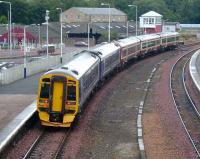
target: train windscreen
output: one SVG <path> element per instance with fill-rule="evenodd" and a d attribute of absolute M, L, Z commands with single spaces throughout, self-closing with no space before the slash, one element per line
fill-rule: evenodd
<path fill-rule="evenodd" d="M 68 89 L 67 94 L 67 100 L 71 101 L 75 101 L 76 99 L 76 87 L 74 86 L 68 86 L 68 87 L 67 91 Z"/>
<path fill-rule="evenodd" d="M 40 94 L 40 98 L 49 98 L 50 86 L 50 84 L 42 83 Z"/>

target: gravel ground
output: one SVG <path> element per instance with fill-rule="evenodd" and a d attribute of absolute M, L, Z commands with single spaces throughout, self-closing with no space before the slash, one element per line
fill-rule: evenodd
<path fill-rule="evenodd" d="M 169 80 L 168 82 L 170 68 L 175 60 L 173 55 L 177 55 L 177 52 L 168 52 L 144 59 L 134 64 L 127 69 L 115 76 L 105 83 L 103 87 L 93 95 L 86 105 L 87 105 L 78 124 L 77 125 L 70 134 L 67 143 L 63 152 L 62 158 L 71 159 L 103 159 L 101 158 L 110 159 L 110 158 L 117 159 L 132 159 L 140 158 L 140 153 L 138 148 L 136 122 L 137 118 L 138 106 L 143 98 L 148 79 L 151 72 L 155 65 L 161 61 L 165 60 L 156 73 L 144 106 L 143 121 L 143 135 L 147 158 L 155 159 L 188 158 L 195 158 L 194 152 L 185 134 L 178 117 L 170 94 L 169 93 Z M 25 136 L 23 140 L 23 147 L 26 147 L 26 140 L 33 137 L 30 135 L 29 137 Z"/>
<path fill-rule="evenodd" d="M 144 125 L 144 141 L 148 158 L 157 159 L 173 159 L 171 158 L 181 159 L 196 158 L 196 155 L 186 135 L 176 111 L 170 92 L 169 86 L 169 82 L 170 70 L 176 59 L 176 58 L 167 61 L 163 63 L 155 75 L 153 83 L 146 102 L 143 121 Z"/>
<path fill-rule="evenodd" d="M 170 58 L 175 52 L 170 53 L 162 54 L 156 56 L 145 59 L 133 65 L 126 70 L 120 73 L 116 76 L 111 79 L 103 88 L 95 94 L 87 105 L 87 107 L 80 121 L 79 125 L 75 128 L 71 134 L 65 149 L 64 152 L 63 158 L 93 159 L 94 158 L 101 159 L 120 158 L 127 159 L 140 158 L 140 153 L 138 148 L 136 123 L 138 108 L 141 100 L 143 100 L 144 90 L 146 86 L 147 82 L 146 82 L 154 66 L 162 60 Z M 155 118 L 152 118 L 152 122 L 156 120 Z M 170 144 L 166 141 L 166 145 Z M 145 125 L 150 123 L 144 123 Z M 152 144 L 154 142 L 151 140 Z"/>
<path fill-rule="evenodd" d="M 42 129 L 43 130 L 40 126 L 36 125 L 35 126 L 23 135 L 22 135 L 21 139 L 17 142 L 15 146 L 13 145 L 12 149 L 10 149 L 10 151 L 6 157 L 8 159 L 22 159 L 28 151 L 33 142 L 36 140 L 40 133 L 42 133 Z"/>

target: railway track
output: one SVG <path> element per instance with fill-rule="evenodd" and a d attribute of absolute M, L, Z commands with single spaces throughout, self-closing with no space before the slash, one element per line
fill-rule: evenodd
<path fill-rule="evenodd" d="M 194 50 L 185 54 L 177 60 L 172 69 L 170 75 L 170 86 L 171 92 L 174 102 L 176 109 L 182 123 L 187 135 L 197 154 L 198 158 L 200 158 L 200 131 L 199 133 L 200 127 L 200 118 L 199 113 L 196 108 L 196 107 L 192 101 L 186 88 L 185 80 L 184 76 L 184 72 L 186 65 L 190 58 L 192 54 L 195 50 Z"/>
<path fill-rule="evenodd" d="M 58 128 L 60 129 L 46 130 L 44 130 L 38 137 L 27 152 L 23 158 L 24 159 L 29 159 L 34 158 L 32 159 L 39 158 L 58 159 L 61 157 L 63 148 L 65 144 L 71 130 L 72 129 L 62 129 Z"/>

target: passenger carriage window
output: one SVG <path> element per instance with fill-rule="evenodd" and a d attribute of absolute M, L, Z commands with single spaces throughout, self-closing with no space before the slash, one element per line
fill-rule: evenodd
<path fill-rule="evenodd" d="M 167 39 L 168 42 L 172 42 L 175 41 L 175 37 L 172 37 Z"/>
<path fill-rule="evenodd" d="M 146 47 L 146 43 L 142 43 L 142 49 L 145 49 Z"/>
<path fill-rule="evenodd" d="M 163 38 L 162 41 L 162 43 L 166 43 L 166 38 Z"/>
<path fill-rule="evenodd" d="M 138 50 L 141 50 L 141 45 L 142 44 L 138 45 Z"/>
<path fill-rule="evenodd" d="M 76 100 L 76 87 L 74 86 L 68 86 L 67 89 L 68 87 L 67 92 L 67 100 L 74 101 Z"/>
<path fill-rule="evenodd" d="M 148 47 L 156 46 L 155 45 L 155 41 L 152 41 L 148 43 Z"/>
<path fill-rule="evenodd" d="M 92 84 L 93 86 L 93 84 L 96 80 L 94 79 L 98 77 L 98 65 L 96 65 L 95 68 L 93 68 L 91 72 L 86 75 L 88 76 L 84 76 L 83 79 L 83 89 L 84 91 L 88 91 L 88 89 Z"/>
<path fill-rule="evenodd" d="M 44 83 L 42 83 L 41 88 L 40 94 L 40 98 L 49 98 L 50 86 L 50 84 Z"/>

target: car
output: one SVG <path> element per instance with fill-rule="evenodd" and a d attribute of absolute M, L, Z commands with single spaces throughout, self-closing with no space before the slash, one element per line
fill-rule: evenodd
<path fill-rule="evenodd" d="M 75 42 L 74 46 L 84 46 L 82 47 L 86 46 L 85 47 L 89 45 L 85 42 L 83 41 L 78 41 L 76 42 Z"/>
<path fill-rule="evenodd" d="M 43 45 L 42 48 L 41 48 L 37 51 L 38 55 L 45 54 L 47 53 L 47 45 Z M 48 53 L 49 53 L 53 54 L 55 51 L 55 46 L 50 44 L 48 46 Z"/>

